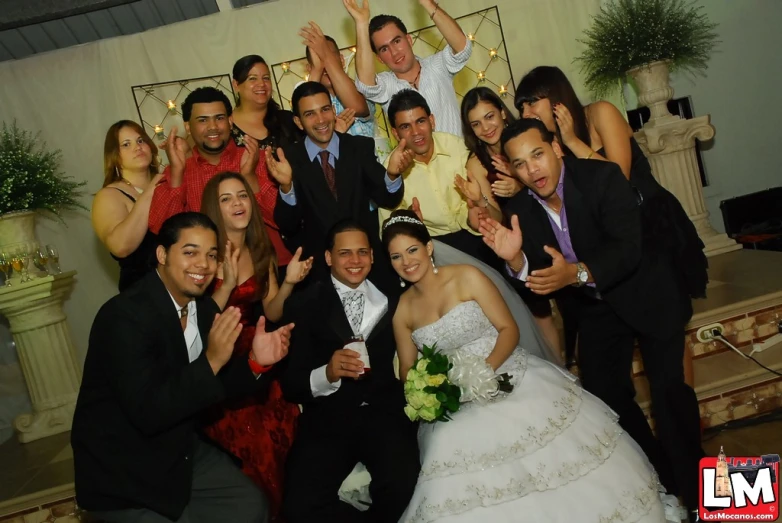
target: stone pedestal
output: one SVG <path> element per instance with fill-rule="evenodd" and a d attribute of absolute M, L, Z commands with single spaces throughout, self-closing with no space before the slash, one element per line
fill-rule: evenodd
<path fill-rule="evenodd" d="M 76 270 L 34 279 L 25 283 L 16 282 L 10 287 L 0 287 L 0 314 L 8 318 L 32 404 L 33 413 L 19 415 L 14 422 L 20 442 L 25 443 L 70 430 L 81 378 L 81 370 L 71 338 L 62 305 L 73 285 L 73 280 Z"/>
<path fill-rule="evenodd" d="M 677 197 L 695 226 L 699 236 L 705 245 L 704 254 L 711 256 L 741 249 L 740 245 L 723 233 L 719 233 L 710 225 L 703 195 L 695 148 L 695 138 L 704 141 L 714 138 L 715 130 L 708 115 L 685 120 L 671 114 L 667 108 L 667 102 L 673 97 L 673 90 L 670 86 L 668 62 L 660 61 L 631 69 L 628 73 L 634 79 L 639 90 L 638 97 L 640 103 L 650 108 L 650 119 L 635 136 L 650 162 L 653 172 L 659 183 Z"/>
<path fill-rule="evenodd" d="M 650 162 L 653 172 L 659 183 L 677 197 L 695 226 L 699 236 L 705 245 L 704 252 L 707 256 L 711 256 L 741 249 L 743 247 L 723 233 L 719 233 L 711 226 L 703 195 L 695 148 L 695 138 L 704 141 L 713 138 L 715 131 L 708 115 L 689 119 L 682 119 L 670 116 L 654 122 L 655 125 L 645 125 L 643 129 L 635 134 L 636 139 L 641 146 Z"/>

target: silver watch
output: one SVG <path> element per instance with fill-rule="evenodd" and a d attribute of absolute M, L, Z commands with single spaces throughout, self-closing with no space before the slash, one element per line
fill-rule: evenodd
<path fill-rule="evenodd" d="M 577 281 L 574 286 L 580 287 L 587 283 L 589 276 L 585 266 L 582 263 L 578 262 L 576 263 L 577 273 Z"/>

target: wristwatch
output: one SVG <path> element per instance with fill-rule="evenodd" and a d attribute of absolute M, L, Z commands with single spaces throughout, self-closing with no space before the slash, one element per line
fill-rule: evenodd
<path fill-rule="evenodd" d="M 580 287 L 587 283 L 589 276 L 585 266 L 582 263 L 578 262 L 576 263 L 577 273 L 577 281 L 575 284 L 576 287 Z"/>

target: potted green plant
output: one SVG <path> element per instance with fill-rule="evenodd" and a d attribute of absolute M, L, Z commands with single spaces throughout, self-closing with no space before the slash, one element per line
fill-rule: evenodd
<path fill-rule="evenodd" d="M 639 90 L 639 102 L 650 108 L 652 119 L 670 114 L 665 106 L 674 94 L 669 82 L 669 71 L 684 71 L 694 74 L 703 74 L 710 55 L 717 41 L 716 24 L 709 21 L 701 6 L 694 6 L 694 0 L 608 0 L 594 18 L 591 27 L 584 32 L 585 38 L 579 41 L 587 47 L 576 59 L 586 76 L 585 81 L 587 87 L 597 98 L 603 98 L 621 88 L 628 75 L 633 78 Z"/>
<path fill-rule="evenodd" d="M 0 248 L 4 249 L 9 245 L 35 243 L 35 217 L 38 212 L 57 219 L 64 223 L 61 213 L 66 210 L 89 210 L 77 199 L 83 194 L 80 190 L 87 182 L 77 182 L 63 173 L 61 167 L 61 150 L 47 150 L 45 143 L 40 140 L 40 133 L 34 133 L 21 129 L 15 121 L 10 125 L 4 122 L 0 134 Z"/>

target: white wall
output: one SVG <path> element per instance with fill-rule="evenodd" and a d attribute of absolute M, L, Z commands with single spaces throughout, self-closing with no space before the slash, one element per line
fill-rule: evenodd
<path fill-rule="evenodd" d="M 49 146 L 63 150 L 65 172 L 88 183 L 89 195 L 101 188 L 102 146 L 106 129 L 116 120 L 138 118 L 129 86 L 229 73 L 236 58 L 249 54 L 262 54 L 270 64 L 295 59 L 304 54 L 298 29 L 313 18 L 343 46 L 354 43 L 353 25 L 339 0 L 280 0 L 168 26 L 136 35 L 100 41 L 11 62 L 0 63 L 0 118 L 7 121 L 15 119 L 26 129 L 41 130 Z M 572 60 L 580 47 L 575 41 L 588 22 L 600 0 L 449 0 L 442 5 L 455 17 L 498 5 L 515 81 L 531 68 L 541 64 L 559 65 L 580 85 Z M 97 310 L 116 290 L 116 265 L 93 234 L 87 212 L 67 215 L 68 229 L 52 221 L 39 220 L 38 234 L 42 243 L 55 243 L 60 247 L 62 268 L 78 270 L 76 288 L 65 306 L 75 343 L 82 355 L 86 352 L 89 329 Z M 373 13 L 395 13 L 413 30 L 432 24 L 416 0 L 372 0 Z M 83 201 L 89 207 L 90 196 Z"/>
<path fill-rule="evenodd" d="M 712 225 L 720 231 L 725 231 L 719 205 L 722 200 L 782 185 L 782 168 L 780 164 L 780 124 L 782 120 L 782 98 L 773 86 L 782 85 L 782 34 L 779 29 L 782 19 L 782 0 L 697 0 L 710 20 L 719 24 L 717 32 L 721 41 L 711 59 L 705 77 L 689 77 L 683 74 L 673 75 L 672 82 L 676 97 L 691 96 L 694 112 L 698 115 L 710 114 L 717 133 L 713 140 L 702 145 L 704 163 L 709 184 L 704 191 Z M 625 88 L 629 109 L 637 106 L 635 93 Z"/>

